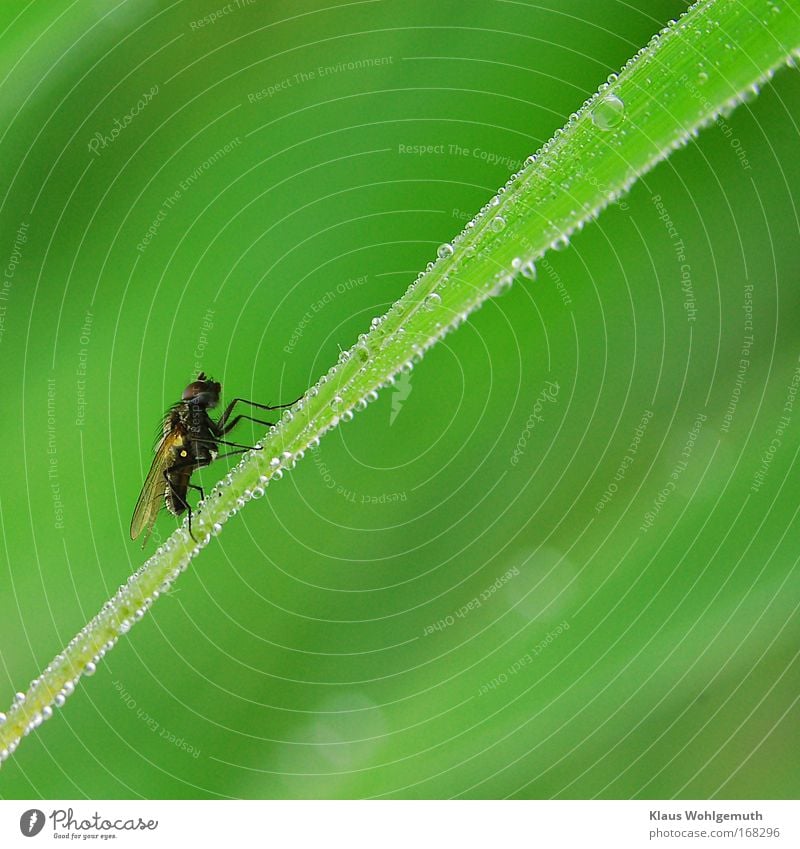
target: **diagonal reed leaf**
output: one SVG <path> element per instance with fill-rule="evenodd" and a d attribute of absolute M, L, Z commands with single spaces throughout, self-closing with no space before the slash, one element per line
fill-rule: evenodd
<path fill-rule="evenodd" d="M 0 714 L 0 762 L 13 753 L 22 737 L 40 725 L 73 691 L 81 676 L 91 675 L 102 657 L 125 634 L 234 515 L 292 467 L 328 431 L 366 407 L 399 372 L 410 370 L 428 348 L 468 318 L 483 302 L 509 288 L 517 277 L 535 280 L 537 260 L 548 250 L 567 246 L 571 234 L 596 217 L 641 176 L 707 126 L 755 94 L 780 66 L 793 63 L 800 49 L 800 0 L 701 0 L 677 21 L 672 21 L 600 88 L 491 200 L 453 241 L 439 248 L 437 257 L 383 317 L 379 318 L 264 438 L 262 451 L 251 451 L 211 492 L 193 524 L 199 543 L 193 541 L 185 525 L 174 533 L 31 684 L 27 693 L 19 693 L 7 714 Z"/>

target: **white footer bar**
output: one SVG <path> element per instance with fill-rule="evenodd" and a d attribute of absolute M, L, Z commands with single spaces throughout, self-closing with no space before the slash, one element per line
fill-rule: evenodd
<path fill-rule="evenodd" d="M 617 849 L 641 849 L 645 847 L 776 847 L 800 847 L 800 804 L 791 801 L 371 801 L 41 801 L 0 801 L 0 847 L 79 844 L 175 848 L 179 846 L 262 847 L 324 847 L 328 849 L 457 847 L 461 849 L 510 849 L 536 847 L 613 847 Z"/>

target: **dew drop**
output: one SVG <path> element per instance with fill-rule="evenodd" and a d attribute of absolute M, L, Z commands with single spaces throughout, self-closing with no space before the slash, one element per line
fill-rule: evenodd
<path fill-rule="evenodd" d="M 437 254 L 440 259 L 445 259 L 453 255 L 454 251 L 453 246 L 448 243 L 443 243 L 437 250 Z"/>
<path fill-rule="evenodd" d="M 704 71 L 699 71 L 697 79 L 698 83 L 702 85 L 706 83 L 709 78 L 708 74 Z"/>
<path fill-rule="evenodd" d="M 17 692 L 14 697 L 14 704 L 22 704 L 26 698 L 25 693 L 21 692 Z"/>
<path fill-rule="evenodd" d="M 436 293 L 434 292 L 427 295 L 424 300 L 423 303 L 424 308 L 428 310 L 432 310 L 436 308 L 441 302 L 441 297 Z"/>
<path fill-rule="evenodd" d="M 500 232 L 505 228 L 506 224 L 506 220 L 502 216 L 498 215 L 492 219 L 491 223 L 491 227 L 494 232 Z"/>
<path fill-rule="evenodd" d="M 614 94 L 607 94 L 599 99 L 592 111 L 591 116 L 594 124 L 602 131 L 608 131 L 612 130 L 620 124 L 624 118 L 625 106 L 622 100 Z"/>
<path fill-rule="evenodd" d="M 497 279 L 490 293 L 494 298 L 505 294 L 511 289 L 513 282 L 512 275 L 502 274 Z"/>
<path fill-rule="evenodd" d="M 341 408 L 344 402 L 340 395 L 335 395 L 330 404 L 330 405 L 333 410 L 337 410 Z"/>
<path fill-rule="evenodd" d="M 522 276 L 529 280 L 536 280 L 536 268 L 535 264 L 532 259 L 524 262 L 520 269 Z"/>
<path fill-rule="evenodd" d="M 4 712 L 0 712 L 0 725 L 4 724 L 7 720 L 7 716 Z"/>
<path fill-rule="evenodd" d="M 84 675 L 91 676 L 95 674 L 96 670 L 96 666 L 94 662 L 90 662 L 86 664 L 84 671 Z"/>

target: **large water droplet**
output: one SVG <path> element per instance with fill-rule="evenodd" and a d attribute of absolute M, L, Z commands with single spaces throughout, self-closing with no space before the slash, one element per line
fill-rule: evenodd
<path fill-rule="evenodd" d="M 444 259 L 448 257 L 453 255 L 454 251 L 452 245 L 448 243 L 443 243 L 445 244 L 440 245 L 437 251 L 438 258 Z"/>
<path fill-rule="evenodd" d="M 625 106 L 622 100 L 614 94 L 606 94 L 598 100 L 592 111 L 591 116 L 594 123 L 601 131 L 608 131 L 612 130 L 624 120 Z"/>
<path fill-rule="evenodd" d="M 493 218 L 491 222 L 491 227 L 493 231 L 498 232 L 502 231 L 506 225 L 506 220 L 502 216 L 498 215 Z"/>
<path fill-rule="evenodd" d="M 438 294 L 434 292 L 427 295 L 424 300 L 423 303 L 424 308 L 428 310 L 432 310 L 438 306 L 441 302 L 441 298 Z"/>

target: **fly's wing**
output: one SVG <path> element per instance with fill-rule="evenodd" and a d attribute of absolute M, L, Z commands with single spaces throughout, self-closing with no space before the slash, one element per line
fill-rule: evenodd
<path fill-rule="evenodd" d="M 144 529 L 145 535 L 142 546 L 146 544 L 159 511 L 164 504 L 167 483 L 164 472 L 172 464 L 173 448 L 182 444 L 184 440 L 183 428 L 175 427 L 168 431 L 165 426 L 165 432 L 158 446 L 149 472 L 146 478 L 132 517 L 130 531 L 131 539 L 136 539 Z"/>

